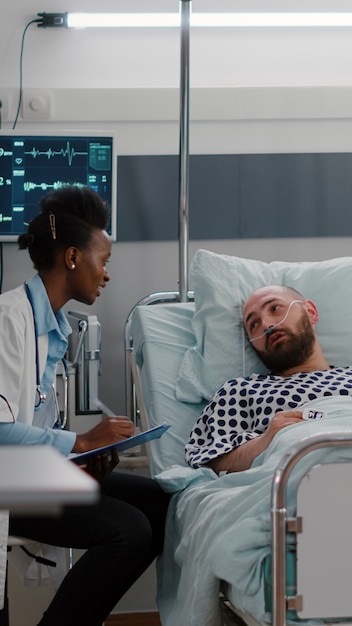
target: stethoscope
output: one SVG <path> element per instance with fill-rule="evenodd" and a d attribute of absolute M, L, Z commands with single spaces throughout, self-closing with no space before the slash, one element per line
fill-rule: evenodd
<path fill-rule="evenodd" d="M 35 345 L 36 361 L 36 391 L 35 408 L 39 407 L 47 400 L 47 394 L 41 390 L 40 383 L 39 356 L 38 335 L 38 331 L 36 319 L 33 302 L 29 287 L 26 281 L 24 285 L 27 297 L 32 309 L 34 324 Z M 64 405 L 63 418 L 61 415 L 54 386 L 53 387 L 53 391 L 56 409 L 58 417 L 54 427 L 65 428 L 67 420 L 68 396 L 68 372 L 65 358 L 61 359 L 63 367 L 64 393 L 65 400 Z"/>

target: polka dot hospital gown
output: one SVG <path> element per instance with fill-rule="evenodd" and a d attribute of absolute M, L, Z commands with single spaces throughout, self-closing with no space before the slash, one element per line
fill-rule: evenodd
<path fill-rule="evenodd" d="M 228 380 L 216 393 L 212 400 L 205 408 L 195 424 L 185 448 L 187 464 L 195 468 L 200 467 L 216 457 L 228 452 L 265 432 L 270 421 L 276 412 L 300 407 L 309 401 L 322 397 L 337 395 L 352 395 L 352 368 L 348 367 L 297 374 L 287 377 L 271 375 L 254 375 L 250 377 Z"/>

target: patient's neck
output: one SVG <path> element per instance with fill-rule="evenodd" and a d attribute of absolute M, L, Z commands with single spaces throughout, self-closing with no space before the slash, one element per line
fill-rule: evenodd
<path fill-rule="evenodd" d="M 295 374 L 303 372 L 322 371 L 330 369 L 330 367 L 319 345 L 314 349 L 314 350 L 311 356 L 308 358 L 300 365 L 288 368 L 276 373 L 276 374 L 284 377 L 291 376 Z"/>

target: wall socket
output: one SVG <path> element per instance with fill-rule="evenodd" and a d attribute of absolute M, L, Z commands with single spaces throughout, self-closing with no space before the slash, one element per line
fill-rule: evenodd
<path fill-rule="evenodd" d="M 51 118 L 52 114 L 52 95 L 49 90 L 35 89 L 24 89 L 22 99 L 22 117 L 26 120 L 47 120 Z"/>

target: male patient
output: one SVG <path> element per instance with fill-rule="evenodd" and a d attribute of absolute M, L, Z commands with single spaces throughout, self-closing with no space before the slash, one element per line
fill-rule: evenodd
<path fill-rule="evenodd" d="M 255 458 L 268 447 L 276 433 L 283 428 L 302 420 L 302 404 L 320 397 L 339 395 L 352 395 L 352 367 L 336 367 L 327 363 L 316 335 L 315 327 L 319 317 L 316 305 L 291 287 L 274 285 L 257 289 L 248 298 L 243 309 L 243 322 L 249 341 L 261 360 L 269 370 L 269 374 L 254 374 L 248 377 L 228 380 L 216 393 L 195 424 L 186 447 L 186 459 L 189 465 L 195 468 L 205 465 L 210 467 L 217 473 L 224 471 L 235 472 L 249 469 Z"/>

